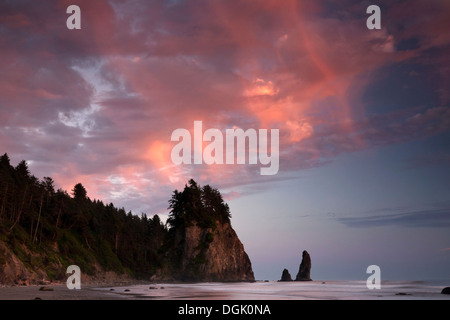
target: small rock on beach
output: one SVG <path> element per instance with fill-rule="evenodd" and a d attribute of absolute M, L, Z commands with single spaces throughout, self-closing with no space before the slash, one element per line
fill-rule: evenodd
<path fill-rule="evenodd" d="M 445 294 L 449 295 L 450 293 L 450 287 L 445 287 L 441 292 L 441 294 Z"/>
<path fill-rule="evenodd" d="M 54 289 L 50 287 L 44 286 L 42 287 L 40 287 L 39 291 L 54 291 Z"/>

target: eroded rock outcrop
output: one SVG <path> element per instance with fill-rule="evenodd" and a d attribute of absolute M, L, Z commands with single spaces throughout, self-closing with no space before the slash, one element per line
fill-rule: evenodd
<path fill-rule="evenodd" d="M 302 254 L 302 260 L 299 269 L 299 271 L 296 277 L 295 281 L 313 281 L 310 277 L 311 264 L 311 260 L 310 256 L 306 250 L 304 250 Z"/>
<path fill-rule="evenodd" d="M 291 276 L 288 270 L 286 269 L 284 269 L 282 273 L 281 279 L 278 281 L 283 281 L 281 282 L 288 281 L 293 281 Z"/>
<path fill-rule="evenodd" d="M 3 241 L 0 241 L 0 284 L 15 285 L 28 285 L 38 283 L 42 279 L 46 279 L 47 276 L 45 272 L 42 268 L 35 268 L 34 270 L 30 270 L 14 253 Z M 27 252 L 27 248 L 24 245 L 20 247 L 23 252 Z"/>
<path fill-rule="evenodd" d="M 168 259 L 176 262 L 172 270 L 168 270 L 171 278 L 178 281 L 255 281 L 250 260 L 243 246 L 236 233 L 229 222 L 221 223 L 217 220 L 215 228 L 203 228 L 195 224 L 184 228 L 180 228 L 176 230 L 174 247 L 170 251 Z"/>
<path fill-rule="evenodd" d="M 200 186 L 191 178 L 182 191 L 175 190 L 169 202 L 170 213 L 166 223 L 169 227 L 167 240 L 164 247 L 166 253 L 160 278 L 169 280 L 182 281 L 255 281 L 250 260 L 244 249 L 243 245 L 231 225 L 231 216 L 229 207 L 224 201 L 219 191 L 208 185 Z"/>

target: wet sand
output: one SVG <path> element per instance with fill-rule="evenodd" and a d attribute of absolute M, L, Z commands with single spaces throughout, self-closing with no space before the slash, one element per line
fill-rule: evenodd
<path fill-rule="evenodd" d="M 57 284 L 55 285 L 48 285 L 44 286 L 40 285 L 20 286 L 12 287 L 0 287 L 0 300 L 119 300 L 124 299 L 119 295 L 109 295 L 107 291 L 95 289 L 92 287 L 83 287 L 79 290 L 69 290 L 65 284 Z M 41 287 L 50 288 L 50 291 L 40 291 Z"/>

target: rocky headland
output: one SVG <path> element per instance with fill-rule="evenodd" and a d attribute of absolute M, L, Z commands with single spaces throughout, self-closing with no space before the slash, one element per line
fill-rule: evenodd
<path fill-rule="evenodd" d="M 92 200 L 81 183 L 76 184 L 71 193 L 55 188 L 53 179 L 47 176 L 41 181 L 31 174 L 25 161 L 20 162 L 16 167 L 12 166 L 8 155 L 4 154 L 0 159 L 0 285 L 19 285 L 23 286 L 35 284 L 64 283 L 68 276 L 66 272 L 68 266 L 75 265 L 80 268 L 83 283 L 119 283 L 144 280 L 153 281 L 255 281 L 250 260 L 231 224 L 231 214 L 219 191 L 209 186 L 199 186 L 192 178 L 182 191 L 175 190 L 169 202 L 170 213 L 165 225 L 157 215 L 148 218 L 145 213 L 139 216 L 98 200 Z"/>

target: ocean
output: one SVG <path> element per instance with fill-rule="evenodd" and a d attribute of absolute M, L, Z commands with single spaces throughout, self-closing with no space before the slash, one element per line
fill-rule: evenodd
<path fill-rule="evenodd" d="M 164 284 L 153 284 L 98 288 L 94 290 L 99 290 L 108 295 L 115 298 L 120 297 L 124 299 L 150 299 L 173 300 L 378 300 L 450 300 L 450 295 L 440 294 L 443 288 L 450 285 L 450 280 L 444 281 L 382 281 L 380 289 L 368 289 L 365 281 L 328 281 L 297 282 L 259 281 L 252 283 L 218 283 Z"/>

